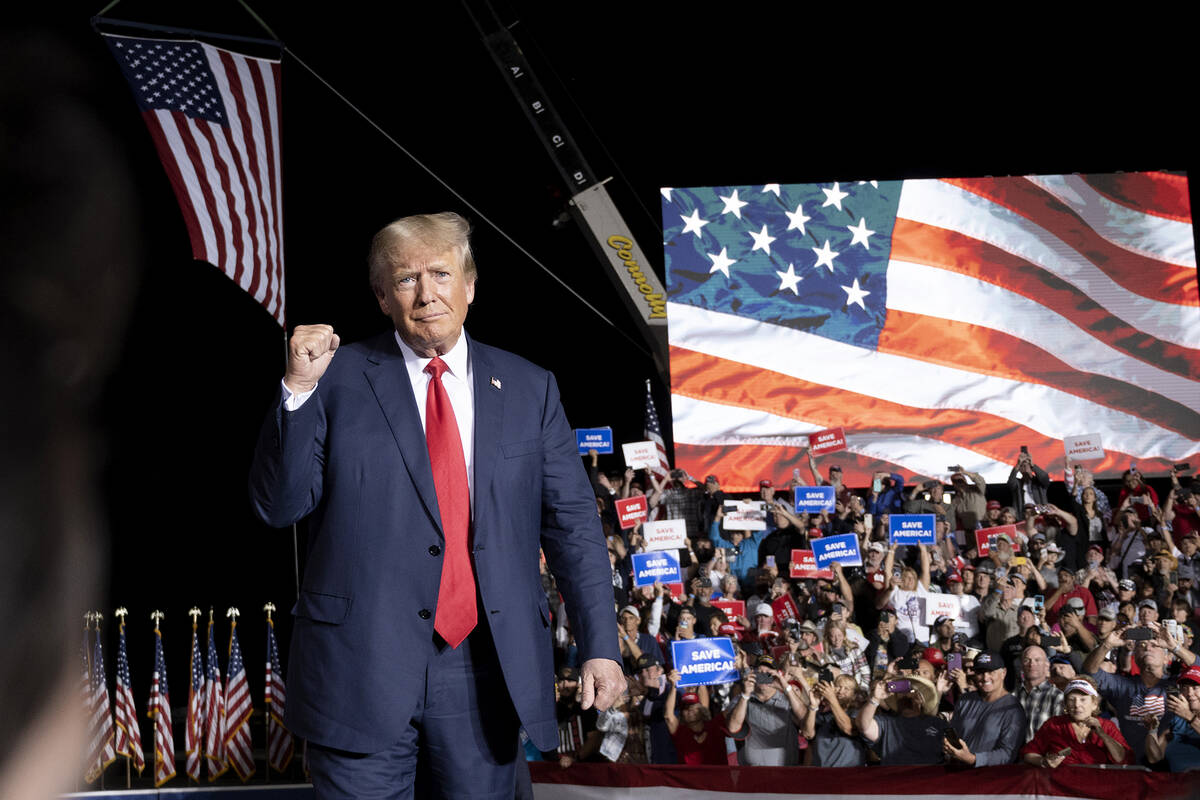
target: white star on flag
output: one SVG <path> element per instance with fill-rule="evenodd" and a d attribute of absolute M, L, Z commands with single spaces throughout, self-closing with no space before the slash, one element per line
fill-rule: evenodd
<path fill-rule="evenodd" d="M 826 239 L 822 248 L 811 248 L 818 258 L 814 268 L 819 268 L 824 265 L 828 267 L 832 274 L 834 270 L 833 259 L 837 257 L 839 253 L 831 250 L 829 240 Z"/>
<path fill-rule="evenodd" d="M 660 187 L 660 193 L 669 203 L 671 200 L 672 187 Z"/>
<path fill-rule="evenodd" d="M 858 278 L 854 278 L 852 286 L 842 286 L 841 288 L 846 291 L 848 295 L 845 306 L 848 307 L 852 304 L 856 304 L 865 311 L 865 306 L 863 299 L 872 292 L 861 290 Z"/>
<path fill-rule="evenodd" d="M 874 188 L 878 188 L 878 180 L 872 180 L 870 181 L 857 181 L 858 185 L 863 185 L 869 182 Z"/>
<path fill-rule="evenodd" d="M 835 182 L 832 189 L 828 189 L 822 188 L 822 192 L 826 195 L 826 199 L 822 207 L 833 205 L 839 210 L 843 210 L 841 204 L 842 199 L 848 196 L 850 193 L 840 191 L 839 183 Z"/>
<path fill-rule="evenodd" d="M 865 217 L 860 219 L 858 226 L 846 226 L 853 236 L 850 247 L 857 243 L 861 243 L 865 249 L 869 249 L 868 237 L 874 234 L 875 231 L 866 229 Z"/>
<path fill-rule="evenodd" d="M 764 185 L 761 191 L 762 193 L 773 192 L 778 198 L 780 195 L 780 184 L 773 183 Z"/>
<path fill-rule="evenodd" d="M 803 278 L 795 273 L 793 264 L 789 262 L 787 272 L 780 271 L 776 270 L 776 273 L 779 277 L 781 281 L 779 291 L 783 291 L 789 288 L 794 294 L 798 296 L 798 284 Z"/>
<path fill-rule="evenodd" d="M 700 219 L 698 208 L 689 216 L 680 215 L 685 225 L 680 235 L 690 232 L 694 233 L 697 238 L 702 238 L 701 230 L 703 226 L 709 224 L 709 221 Z"/>
<path fill-rule="evenodd" d="M 768 232 L 768 227 L 764 224 L 761 231 L 757 233 L 753 232 L 748 232 L 754 242 L 752 248 L 752 252 L 761 249 L 769 255 L 771 242 L 775 241 L 777 237 L 771 237 Z"/>
<path fill-rule="evenodd" d="M 719 196 L 724 203 L 722 214 L 733 213 L 739 219 L 741 219 L 741 208 L 749 204 L 739 199 L 738 194 L 738 190 L 735 189 L 731 196 Z"/>
<path fill-rule="evenodd" d="M 707 254 L 709 258 L 714 262 L 710 270 L 710 274 L 720 271 L 728 278 L 730 277 L 729 266 L 737 261 L 727 257 L 727 248 L 723 247 L 719 254 Z"/>
<path fill-rule="evenodd" d="M 798 204 L 795 212 L 784 211 L 789 220 L 789 224 L 787 230 L 798 229 L 802 235 L 806 233 L 805 227 L 805 223 L 812 218 L 803 213 L 802 204 Z"/>

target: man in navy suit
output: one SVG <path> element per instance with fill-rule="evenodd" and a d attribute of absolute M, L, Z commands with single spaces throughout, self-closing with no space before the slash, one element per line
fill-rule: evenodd
<path fill-rule="evenodd" d="M 548 604 L 539 576 L 539 545 L 557 578 L 581 657 L 582 703 L 604 709 L 624 690 L 607 553 L 591 491 L 551 374 L 514 355 L 477 343 L 462 330 L 477 278 L 465 220 L 453 213 L 400 218 L 375 236 L 370 256 L 371 286 L 396 331 L 345 348 L 328 325 L 298 326 L 292 335 L 280 400 L 263 425 L 251 474 L 251 499 L 259 517 L 278 528 L 310 515 L 308 554 L 291 649 L 286 724 L 309 741 L 310 772 L 319 798 L 412 797 L 417 774 L 440 797 L 512 797 L 519 725 L 545 751 L 557 746 Z"/>

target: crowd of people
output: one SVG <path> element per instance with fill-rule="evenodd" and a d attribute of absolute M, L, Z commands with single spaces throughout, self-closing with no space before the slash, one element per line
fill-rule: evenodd
<path fill-rule="evenodd" d="M 1021 451 L 1006 486 L 989 486 L 981 476 L 958 467 L 947 481 L 877 473 L 870 487 L 852 491 L 835 463 L 822 474 L 810 453 L 811 483 L 835 488 L 834 512 L 796 513 L 791 496 L 800 476 L 783 488 L 763 479 L 756 498 L 726 496 L 715 474 L 699 481 L 676 469 L 663 481 L 646 472 L 604 473 L 594 453 L 588 461 L 608 542 L 621 652 L 629 689 L 617 706 L 605 712 L 581 711 L 569 608 L 562 607 L 549 577 L 544 578 L 554 613 L 561 748 L 547 759 L 636 763 L 846 766 L 948 764 L 966 767 L 1026 763 L 1050 769 L 1073 764 L 1141 765 L 1174 772 L 1200 767 L 1200 663 L 1193 645 L 1200 602 L 1200 494 L 1192 494 L 1185 464 L 1172 469 L 1160 485 L 1169 486 L 1163 499 L 1134 467 L 1110 497 L 1084 466 L 1069 463 L 1060 483 Z M 683 587 L 635 585 L 630 556 L 647 548 L 640 525 L 621 529 L 615 500 L 645 494 L 652 518 L 686 520 L 686 547 L 679 552 Z M 736 657 L 736 680 L 693 686 L 672 662 L 672 642 L 705 637 L 727 637 Z M 807 550 L 816 538 L 848 533 L 858 536 L 863 565 L 832 564 L 827 577 L 791 578 L 793 550 Z M 934 514 L 936 544 L 900 545 L 888 542 L 891 514 Z M 762 530 L 726 529 L 725 512 L 746 499 L 762 500 L 767 522 Z M 1004 527 L 986 553 L 977 552 L 976 529 Z M 733 607 L 718 600 L 743 601 L 745 614 L 726 613 Z M 930 619 L 930 608 L 958 608 Z"/>

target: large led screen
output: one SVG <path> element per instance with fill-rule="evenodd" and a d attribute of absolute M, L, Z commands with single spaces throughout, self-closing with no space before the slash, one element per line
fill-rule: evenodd
<path fill-rule="evenodd" d="M 846 449 L 818 458 L 821 472 L 836 462 L 851 486 L 867 486 L 876 470 L 942 478 L 956 465 L 1004 483 L 1022 447 L 1061 480 L 1069 438 L 1093 439 L 1081 462 L 1101 477 L 1116 477 L 1133 463 L 1146 474 L 1162 473 L 1176 462 L 1200 463 L 1200 300 L 1186 175 L 1162 173 L 1112 174 L 675 188 L 662 190 L 676 464 L 697 476 L 716 474 L 728 490 L 752 490 L 763 477 L 786 483 L 796 468 L 809 481 L 806 445 L 814 432 L 843 427 Z"/>

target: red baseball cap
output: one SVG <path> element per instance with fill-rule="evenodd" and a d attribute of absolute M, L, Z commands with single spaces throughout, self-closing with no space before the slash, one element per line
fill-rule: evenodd
<path fill-rule="evenodd" d="M 1181 674 L 1178 679 L 1178 682 L 1182 682 L 1186 681 L 1200 685 L 1200 665 L 1193 665 Z"/>
<path fill-rule="evenodd" d="M 946 663 L 943 651 L 939 648 L 935 647 L 927 647 L 923 652 L 922 658 L 935 666 L 945 666 Z"/>
<path fill-rule="evenodd" d="M 760 480 L 759 485 L 760 489 L 765 488 L 772 488 L 774 483 L 769 479 Z"/>
<path fill-rule="evenodd" d="M 685 706 L 700 703 L 700 698 L 696 693 L 688 692 L 682 695 L 680 699 L 681 704 Z"/>

